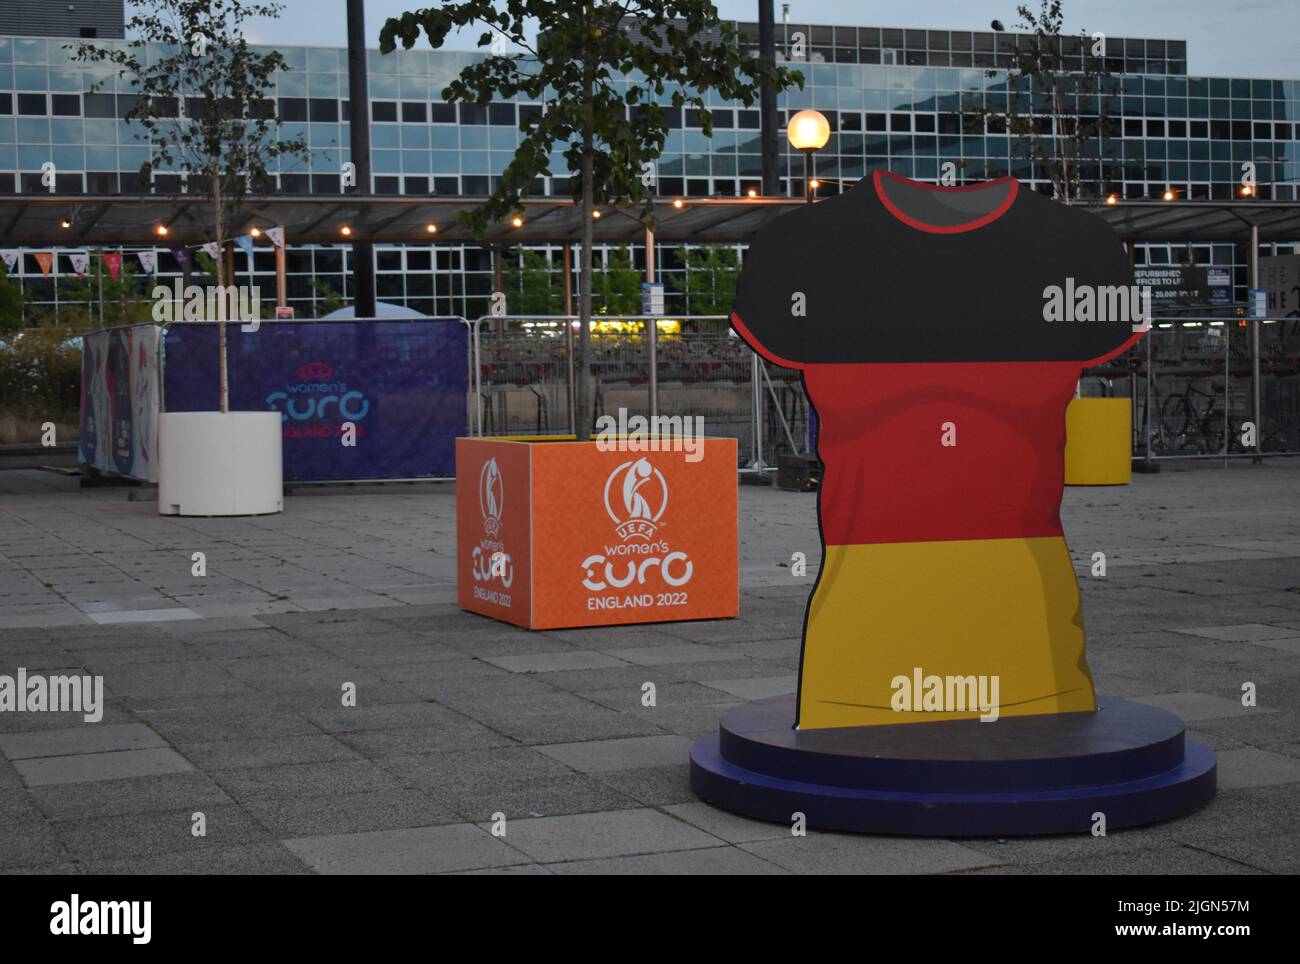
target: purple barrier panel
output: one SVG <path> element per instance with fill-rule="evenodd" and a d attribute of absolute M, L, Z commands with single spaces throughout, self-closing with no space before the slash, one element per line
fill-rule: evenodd
<path fill-rule="evenodd" d="M 262 322 L 257 331 L 244 332 L 236 322 L 227 325 L 230 409 L 242 411 L 276 410 L 282 413 L 285 481 L 454 477 L 454 438 L 468 434 L 467 401 L 467 328 L 459 319 Z M 219 398 L 216 324 L 175 323 L 166 330 L 165 407 L 172 412 L 217 410 Z M 355 426 L 355 446 L 344 445 L 345 422 Z"/>

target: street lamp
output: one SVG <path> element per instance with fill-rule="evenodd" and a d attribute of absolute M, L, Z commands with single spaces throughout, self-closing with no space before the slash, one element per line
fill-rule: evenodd
<path fill-rule="evenodd" d="M 807 109 L 798 112 L 790 118 L 787 128 L 787 135 L 789 144 L 804 154 L 806 199 L 810 204 L 813 200 L 814 180 L 813 153 L 827 145 L 830 135 L 830 126 L 826 116 L 815 110 Z"/>

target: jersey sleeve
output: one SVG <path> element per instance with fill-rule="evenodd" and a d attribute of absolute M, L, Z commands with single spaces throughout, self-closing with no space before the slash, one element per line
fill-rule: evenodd
<path fill-rule="evenodd" d="M 1081 227 L 1077 233 L 1078 243 L 1076 285 L 1089 284 L 1094 291 L 1098 309 L 1106 311 L 1107 320 L 1057 323 L 1073 327 L 1077 342 L 1074 355 L 1083 368 L 1098 365 L 1119 355 L 1140 341 L 1148 324 L 1143 324 L 1136 314 L 1144 305 L 1137 296 L 1131 261 L 1117 233 L 1102 219 L 1091 213 L 1077 211 Z M 1121 298 L 1129 309 L 1124 311 L 1120 303 Z"/>
<path fill-rule="evenodd" d="M 809 356 L 808 339 L 813 328 L 810 317 L 828 281 L 824 247 L 819 248 L 813 238 L 812 211 L 800 208 L 777 217 L 762 228 L 745 254 L 731 313 L 731 326 L 751 348 L 772 363 L 790 368 L 803 369 Z"/>

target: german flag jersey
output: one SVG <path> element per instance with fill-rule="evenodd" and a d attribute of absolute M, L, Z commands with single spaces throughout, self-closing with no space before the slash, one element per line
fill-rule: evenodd
<path fill-rule="evenodd" d="M 801 730 L 978 717 L 979 708 L 899 708 L 894 698 L 898 677 L 997 677 L 1001 716 L 1096 710 L 1095 694 L 1085 655 L 1080 595 L 1059 518 L 1064 476 L 1065 411 L 1083 369 L 1117 355 L 1141 339 L 1142 326 L 1130 310 L 1133 272 L 1116 233 L 1100 218 L 1023 189 L 1013 178 L 944 189 L 879 171 L 843 194 L 778 217 L 763 228 L 746 255 L 731 318 L 736 332 L 767 361 L 800 370 L 819 424 L 818 453 L 825 467 L 818 502 L 824 561 L 806 613 L 796 723 Z"/>

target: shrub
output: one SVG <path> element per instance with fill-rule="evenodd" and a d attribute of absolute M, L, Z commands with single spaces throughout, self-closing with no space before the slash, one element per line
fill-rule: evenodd
<path fill-rule="evenodd" d="M 23 331 L 0 340 L 0 443 L 37 441 L 40 436 L 40 425 L 47 420 L 62 426 L 76 426 L 79 421 L 81 358 L 80 342 L 74 330 L 63 325 Z M 70 436 L 66 430 L 59 433 L 60 440 L 70 440 Z"/>

